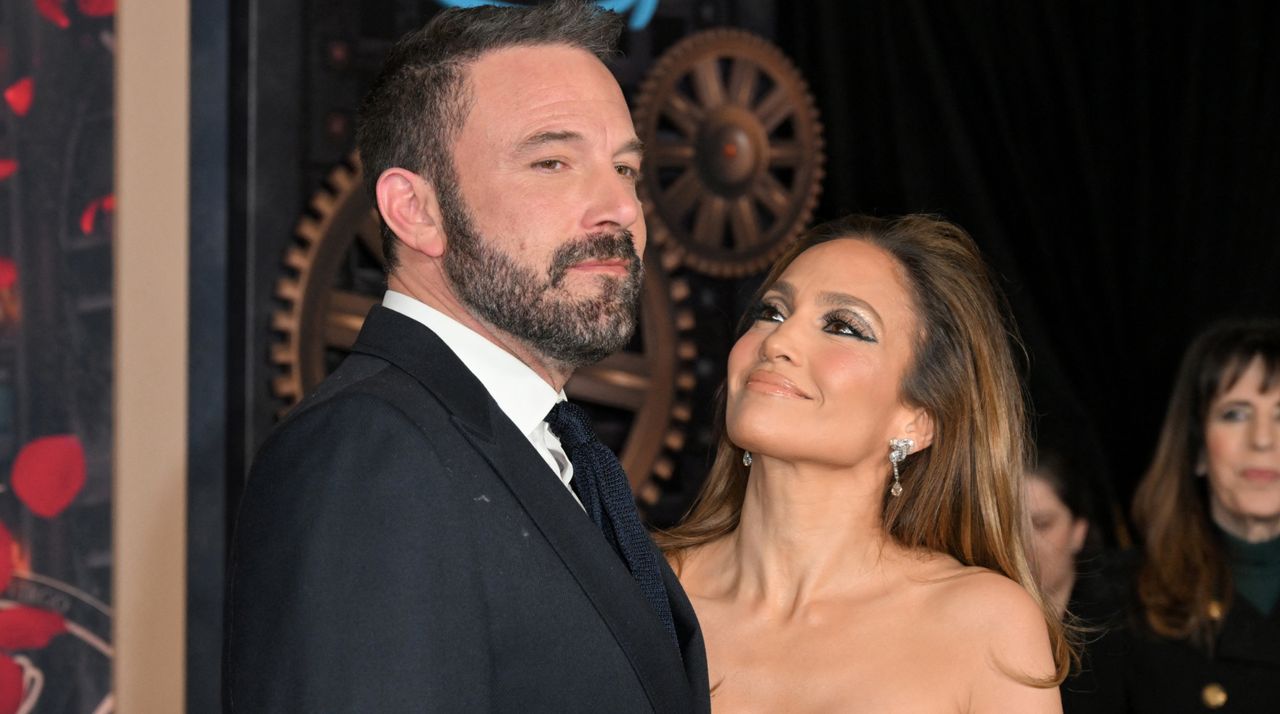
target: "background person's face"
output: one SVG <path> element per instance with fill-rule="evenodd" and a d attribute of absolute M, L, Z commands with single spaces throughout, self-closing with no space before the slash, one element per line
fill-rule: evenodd
<path fill-rule="evenodd" d="M 468 78 L 474 100 L 453 151 L 458 187 L 439 187 L 448 243 L 445 265 L 457 293 L 482 318 L 529 343 L 548 356 L 575 366 L 597 360 L 624 345 L 633 331 L 640 284 L 640 259 L 647 237 L 635 187 L 641 159 L 628 108 L 611 73 L 589 53 L 562 45 L 507 49 L 490 53 L 473 64 Z"/>
<path fill-rule="evenodd" d="M 1264 370 L 1261 360 L 1254 360 L 1231 388 L 1220 394 L 1213 400 L 1206 419 L 1204 468 L 1209 481 L 1213 515 L 1216 522 L 1230 532 L 1242 537 L 1256 525 L 1273 534 L 1280 533 L 1280 399 L 1280 386 L 1273 385 L 1271 391 L 1263 392 Z"/>
<path fill-rule="evenodd" d="M 1060 593 L 1069 589 L 1075 578 L 1075 559 L 1083 545 L 1087 532 L 1088 525 L 1084 519 L 1075 517 L 1046 480 L 1032 472 L 1024 480 L 1026 504 L 1032 527 L 1031 547 L 1032 563 L 1039 583 L 1046 592 Z"/>

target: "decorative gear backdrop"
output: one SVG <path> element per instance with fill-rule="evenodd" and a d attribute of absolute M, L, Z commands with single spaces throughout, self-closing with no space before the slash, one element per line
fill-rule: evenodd
<path fill-rule="evenodd" d="M 742 277 L 766 269 L 809 222 L 821 189 L 824 163 L 822 129 L 813 99 L 802 76 L 776 46 L 748 32 L 734 29 L 714 29 L 688 36 L 664 53 L 644 80 L 634 108 L 635 128 L 647 147 L 641 190 L 651 235 L 690 268 L 718 277 Z"/>

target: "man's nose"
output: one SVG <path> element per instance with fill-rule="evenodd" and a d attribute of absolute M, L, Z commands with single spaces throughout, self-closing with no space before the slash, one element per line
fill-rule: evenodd
<path fill-rule="evenodd" d="M 584 216 L 584 229 L 588 232 L 616 229 L 630 229 L 642 215 L 634 181 L 619 173 L 612 163 L 606 168 L 596 172 L 588 178 L 587 192 L 589 199 L 587 210 Z"/>

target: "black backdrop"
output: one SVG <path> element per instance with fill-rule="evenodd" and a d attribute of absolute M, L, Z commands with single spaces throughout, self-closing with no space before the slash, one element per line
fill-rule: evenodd
<path fill-rule="evenodd" d="M 1184 344 L 1208 321 L 1227 314 L 1280 313 L 1280 48 L 1273 38 L 1280 25 L 1280 5 L 1267 2 L 976 2 L 961 0 L 812 0 L 780 4 L 778 41 L 808 77 L 827 125 L 828 173 L 818 219 L 855 211 L 890 214 L 912 211 L 939 212 L 969 229 L 1003 277 L 1031 357 L 1030 378 L 1041 437 L 1072 448 L 1098 483 L 1125 504 L 1151 453 L 1171 381 Z"/>

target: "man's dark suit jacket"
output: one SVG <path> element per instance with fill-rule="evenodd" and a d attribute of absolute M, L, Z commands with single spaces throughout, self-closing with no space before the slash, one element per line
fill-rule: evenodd
<path fill-rule="evenodd" d="M 256 458 L 238 515 L 229 567 L 224 669 L 224 709 L 236 712 L 706 712 L 709 705 L 704 643 L 690 604 L 664 560 L 662 570 L 679 634 L 680 654 L 619 558 L 546 463 L 454 354 L 425 325 L 380 306 L 372 309 L 351 355 L 269 438 Z"/>

